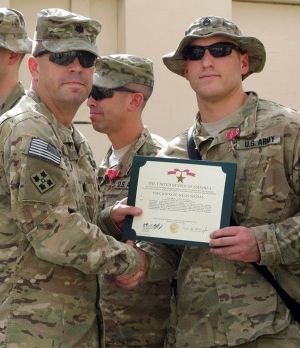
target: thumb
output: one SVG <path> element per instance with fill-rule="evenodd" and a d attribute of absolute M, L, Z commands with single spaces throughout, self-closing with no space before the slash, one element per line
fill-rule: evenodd
<path fill-rule="evenodd" d="M 136 241 L 132 240 L 127 240 L 126 243 L 127 244 L 134 248 L 136 248 Z"/>

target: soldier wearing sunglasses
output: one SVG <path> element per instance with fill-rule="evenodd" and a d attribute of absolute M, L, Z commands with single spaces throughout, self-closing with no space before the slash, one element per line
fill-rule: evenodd
<path fill-rule="evenodd" d="M 147 268 L 148 262 L 144 253 L 138 249 L 116 241 L 113 237 L 105 235 L 96 224 L 99 210 L 99 194 L 95 162 L 86 139 L 74 126 L 72 121 L 78 108 L 86 99 L 91 91 L 95 60 L 99 55 L 95 40 L 101 29 L 101 22 L 56 8 L 43 10 L 38 13 L 32 56 L 28 60 L 32 81 L 30 90 L 17 106 L 2 116 L 0 120 L 0 152 L 1 156 L 0 171 L 0 208 L 1 212 L 0 241 L 1 248 L 0 269 L 1 284 L 0 289 L 0 347 L 102 347 L 102 337 L 103 333 L 101 313 L 98 304 L 98 282 L 97 275 L 108 272 L 125 275 Z M 110 212 L 115 224 L 123 223 L 126 213 L 139 214 L 139 210 L 133 207 L 116 205 Z"/>
<path fill-rule="evenodd" d="M 186 79 L 195 93 L 198 105 L 197 113 L 190 137 L 187 129 L 172 140 L 157 156 L 167 157 L 190 158 L 187 141 L 203 160 L 237 163 L 237 171 L 232 210 L 232 226 L 213 231 L 210 235 L 210 242 L 207 247 L 169 246 L 169 250 L 176 250 L 180 256 L 177 260 L 177 296 L 174 301 L 177 305 L 176 320 L 172 322 L 174 333 L 173 342 L 166 342 L 166 347 L 173 346 L 177 348 L 224 347 L 258 348 L 267 347 L 299 347 L 300 337 L 300 326 L 291 316 L 290 312 L 275 289 L 256 269 L 254 263 L 266 265 L 282 287 L 295 299 L 299 301 L 300 278 L 299 274 L 300 260 L 299 251 L 300 193 L 299 166 L 300 144 L 300 114 L 294 110 L 267 100 L 260 99 L 256 92 L 244 92 L 242 81 L 251 74 L 261 72 L 265 64 L 266 56 L 264 46 L 257 38 L 243 35 L 237 26 L 225 18 L 214 16 L 200 18 L 192 23 L 175 51 L 163 56 L 163 62 L 169 70 Z M 161 255 L 166 251 L 165 245 L 161 245 Z"/>
<path fill-rule="evenodd" d="M 150 132 L 148 128 L 143 124 L 142 113 L 152 93 L 154 83 L 153 64 L 150 59 L 126 54 L 118 54 L 102 57 L 97 61 L 96 68 L 93 78 L 93 87 L 87 103 L 90 109 L 90 119 L 95 130 L 107 135 L 112 144 L 98 169 L 98 176 L 100 187 L 100 207 L 104 216 L 108 208 L 128 195 L 128 187 L 130 179 L 132 161 L 134 155 L 153 156 L 167 143 L 164 139 Z M 168 276 L 162 280 L 146 281 L 139 287 L 130 291 L 124 290 L 116 286 L 110 275 L 102 275 L 100 279 L 100 305 L 102 309 L 105 329 L 105 342 L 107 348 L 119 348 L 136 347 L 161 348 L 163 347 L 170 310 L 170 288 Z M 154 256 L 156 246 L 152 243 L 139 243 L 140 247 L 149 250 L 153 250 Z M 115 235 L 116 239 L 121 239 L 122 235 Z"/>

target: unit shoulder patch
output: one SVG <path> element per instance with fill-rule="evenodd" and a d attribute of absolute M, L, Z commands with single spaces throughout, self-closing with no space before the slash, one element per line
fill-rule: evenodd
<path fill-rule="evenodd" d="M 43 169 L 42 169 L 30 176 L 33 183 L 38 190 L 42 193 L 44 193 L 56 185 L 48 173 Z"/>

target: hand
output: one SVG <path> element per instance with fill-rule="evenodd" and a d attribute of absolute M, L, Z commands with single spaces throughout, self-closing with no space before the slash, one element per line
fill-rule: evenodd
<path fill-rule="evenodd" d="M 210 252 L 215 255 L 218 255 L 224 259 L 241 261 L 246 262 L 258 262 L 260 259 L 260 253 L 254 231 L 252 229 L 241 226 L 232 226 L 230 227 L 226 227 L 222 229 L 217 230 L 211 233 L 210 237 L 211 239 L 209 244 L 211 248 Z"/>
<path fill-rule="evenodd" d="M 140 260 L 140 264 L 137 270 L 133 273 L 122 276 L 114 276 L 114 278 L 116 286 L 120 287 L 127 290 L 131 290 L 140 284 L 141 284 L 144 279 L 149 268 L 149 263 L 148 259 L 146 255 L 141 249 L 137 248 L 135 242 L 133 241 L 128 241 L 125 243 L 135 247 L 135 249 L 139 254 Z"/>
<path fill-rule="evenodd" d="M 127 198 L 125 198 L 113 206 L 110 212 L 111 217 L 114 222 L 119 229 L 122 230 L 124 226 L 124 222 L 126 215 L 138 216 L 141 215 L 142 211 L 140 208 L 127 205 Z"/>

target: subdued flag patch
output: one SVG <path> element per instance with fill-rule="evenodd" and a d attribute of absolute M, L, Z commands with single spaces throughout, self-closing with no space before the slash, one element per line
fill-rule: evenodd
<path fill-rule="evenodd" d="M 57 165 L 60 164 L 61 157 L 61 153 L 58 149 L 48 142 L 42 139 L 38 138 L 32 138 L 29 149 L 28 154 L 32 156 L 40 158 Z"/>

